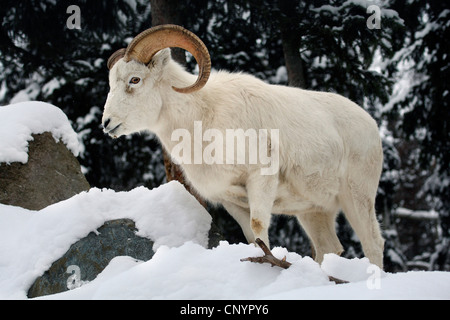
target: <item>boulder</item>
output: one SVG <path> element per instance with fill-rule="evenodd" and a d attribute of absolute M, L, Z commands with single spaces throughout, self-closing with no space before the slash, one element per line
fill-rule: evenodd
<path fill-rule="evenodd" d="M 73 244 L 65 254 L 61 258 L 54 262 L 48 270 L 34 282 L 28 291 L 28 297 L 31 298 L 63 292 L 75 288 L 95 279 L 98 274 L 105 268 L 114 257 L 119 256 L 128 256 L 145 261 L 151 259 L 154 253 L 152 249 L 154 243 L 150 240 L 136 235 L 136 230 L 135 223 L 129 219 L 117 219 L 119 220 L 108 221 L 95 232 L 91 232 L 84 238 Z"/>
<path fill-rule="evenodd" d="M 93 280 L 97 277 L 115 256 L 129 256 L 142 261 L 148 261 L 154 256 L 153 245 L 153 241 L 135 234 L 137 230 L 133 221 L 125 218 L 107 222 L 95 232 L 91 232 L 84 238 L 74 243 L 64 255 L 52 264 L 50 268 L 41 276 L 37 278 L 28 291 L 28 297 L 33 298 L 41 296 L 59 293 L 76 288 Z M 212 224 L 209 234 L 209 238 L 208 249 L 218 245 L 220 241 L 224 240 L 216 226 Z"/>
<path fill-rule="evenodd" d="M 56 142 L 51 133 L 45 132 L 42 134 L 33 134 L 33 140 L 29 142 L 28 153 L 28 162 L 24 164 L 18 162 L 14 162 L 10 164 L 0 163 L 0 203 L 17 206 L 32 210 L 40 210 L 52 204 L 69 198 L 83 191 L 89 190 L 90 186 L 81 171 L 80 164 L 74 155 L 67 148 L 63 142 Z"/>

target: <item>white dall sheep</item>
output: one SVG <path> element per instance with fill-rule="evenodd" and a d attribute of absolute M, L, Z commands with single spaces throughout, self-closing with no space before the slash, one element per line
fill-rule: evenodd
<path fill-rule="evenodd" d="M 171 155 L 180 162 L 186 177 L 201 196 L 213 203 L 221 203 L 240 225 L 248 241 L 253 243 L 258 237 L 268 244 L 268 230 L 272 213 L 295 215 L 313 243 L 316 261 L 321 262 L 325 253 L 341 253 L 343 249 L 335 233 L 335 216 L 342 209 L 361 242 L 365 254 L 372 263 L 382 267 L 384 241 L 375 214 L 374 203 L 382 167 L 383 155 L 377 125 L 368 113 L 347 98 L 329 92 L 316 92 L 278 85 L 270 85 L 250 75 L 238 73 L 215 72 L 210 75 L 210 59 L 207 49 L 198 37 L 179 26 L 165 25 L 148 29 L 136 37 L 127 48 L 115 52 L 108 61 L 110 89 L 105 106 L 103 121 L 104 131 L 114 137 L 147 130 L 155 133 L 168 151 L 179 150 Z M 231 129 L 242 132 L 266 133 L 257 138 L 261 150 L 267 150 L 268 154 L 279 152 L 275 172 L 263 175 L 261 170 L 275 163 L 228 162 L 229 150 L 217 148 L 211 153 L 211 143 L 221 141 Z M 198 79 L 171 59 L 169 47 L 180 47 L 192 53 L 199 65 Z M 195 161 L 194 155 L 179 153 L 180 137 L 174 139 L 173 133 L 181 129 L 194 138 L 188 141 L 185 153 L 191 150 L 209 151 L 216 160 L 211 163 Z M 251 145 L 247 140 L 245 154 L 250 159 Z M 200 139 L 195 139 L 196 130 L 201 130 Z M 223 161 L 218 161 L 217 157 L 223 157 Z"/>

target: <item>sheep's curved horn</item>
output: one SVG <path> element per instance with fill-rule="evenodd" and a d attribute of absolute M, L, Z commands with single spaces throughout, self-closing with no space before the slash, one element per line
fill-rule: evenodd
<path fill-rule="evenodd" d="M 113 53 L 110 57 L 107 62 L 107 66 L 110 71 L 111 69 L 117 61 L 125 56 L 126 49 L 124 48 L 122 48 Z"/>
<path fill-rule="evenodd" d="M 183 88 L 171 87 L 176 91 L 182 93 L 191 93 L 201 89 L 207 82 L 210 74 L 211 66 L 211 62 L 209 53 L 203 42 L 193 33 L 180 26 L 167 24 L 169 25 L 160 25 L 146 30 L 136 36 L 128 46 L 125 53 L 125 61 L 135 60 L 145 64 L 148 64 L 156 53 L 164 48 L 173 47 L 178 47 L 188 51 L 193 55 L 196 60 L 199 67 L 199 74 L 197 80 L 193 85 Z"/>

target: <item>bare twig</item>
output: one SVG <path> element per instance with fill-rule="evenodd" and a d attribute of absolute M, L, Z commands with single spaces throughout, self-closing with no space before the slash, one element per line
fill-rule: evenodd
<path fill-rule="evenodd" d="M 273 255 L 270 250 L 266 245 L 261 239 L 257 238 L 256 242 L 263 251 L 265 256 L 259 257 L 250 257 L 241 259 L 240 261 L 247 261 L 257 263 L 269 263 L 272 267 L 276 266 L 280 267 L 284 269 L 288 269 L 292 265 L 290 262 L 286 261 L 286 257 L 280 260 Z M 342 280 L 328 275 L 329 280 L 334 282 L 337 284 L 341 284 L 348 283 L 348 281 Z"/>
<path fill-rule="evenodd" d="M 342 284 L 349 283 L 349 281 L 339 279 L 332 276 L 328 276 L 328 277 L 330 281 L 334 281 L 337 284 Z"/>
<path fill-rule="evenodd" d="M 269 263 L 273 266 L 277 266 L 286 269 L 290 267 L 291 263 L 287 262 L 285 257 L 281 260 L 277 258 L 272 254 L 270 250 L 261 239 L 257 238 L 256 242 L 263 251 L 265 255 L 261 257 L 250 257 L 239 260 L 242 261 L 248 261 L 258 263 Z"/>

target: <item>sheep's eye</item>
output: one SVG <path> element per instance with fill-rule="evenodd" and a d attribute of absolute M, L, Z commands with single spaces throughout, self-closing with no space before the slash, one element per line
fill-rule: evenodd
<path fill-rule="evenodd" d="M 137 84 L 139 83 L 141 79 L 138 77 L 132 77 L 129 82 L 131 84 Z"/>

